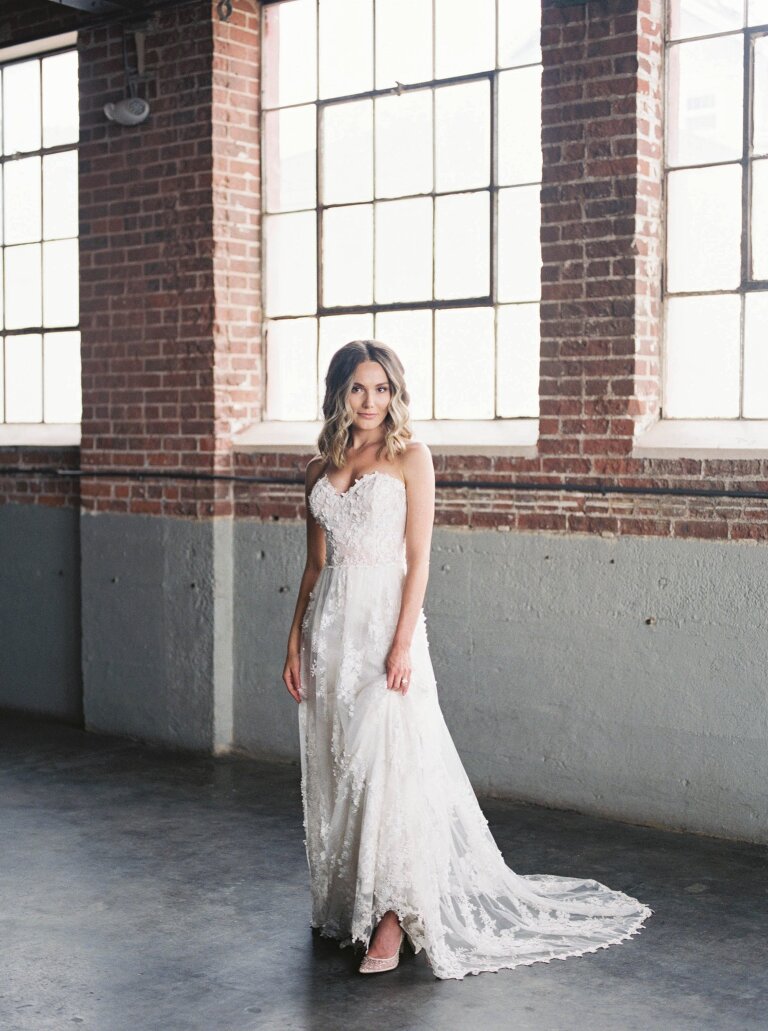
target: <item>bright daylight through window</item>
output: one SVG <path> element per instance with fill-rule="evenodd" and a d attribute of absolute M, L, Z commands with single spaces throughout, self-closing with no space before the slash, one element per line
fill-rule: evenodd
<path fill-rule="evenodd" d="M 266 419 L 318 420 L 329 356 L 348 339 L 375 337 L 393 346 L 405 363 L 414 419 L 480 420 L 534 418 L 538 415 L 540 264 L 541 97 L 540 0 L 476 0 L 470 5 L 447 0 L 284 0 L 265 6 L 263 18 L 263 120 L 266 382 Z"/>
<path fill-rule="evenodd" d="M 666 418 L 768 419 L 768 0 L 671 0 L 667 55 L 667 230 L 664 414 Z"/>
<path fill-rule="evenodd" d="M 78 164 L 77 145 L 79 136 L 77 52 L 71 48 L 61 52 L 10 61 L 0 65 L 0 87 L 2 91 L 2 189 L 3 195 L 2 276 L 0 282 L 4 288 L 1 308 L 0 421 L 8 423 L 77 423 L 81 417 L 78 264 Z"/>

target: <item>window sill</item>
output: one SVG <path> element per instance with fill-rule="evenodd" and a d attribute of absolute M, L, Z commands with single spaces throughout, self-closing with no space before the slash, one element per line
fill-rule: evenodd
<path fill-rule="evenodd" d="M 664 458 L 687 457 L 719 459 L 768 457 L 768 420 L 726 420 L 710 419 L 704 420 L 662 419 L 649 428 L 635 440 L 631 457 L 646 458 Z"/>
<path fill-rule="evenodd" d="M 65 447 L 78 447 L 81 442 L 81 427 L 79 423 L 72 424 L 9 423 L 0 425 L 0 447 L 35 447 L 42 446 Z"/>
<path fill-rule="evenodd" d="M 538 419 L 511 419 L 505 420 L 471 421 L 451 420 L 413 421 L 414 439 L 424 442 L 434 454 L 448 454 L 535 457 L 537 452 Z M 233 439 L 235 449 L 242 452 L 314 453 L 318 436 L 322 427 L 322 422 L 297 422 L 265 421 L 250 426 Z"/>

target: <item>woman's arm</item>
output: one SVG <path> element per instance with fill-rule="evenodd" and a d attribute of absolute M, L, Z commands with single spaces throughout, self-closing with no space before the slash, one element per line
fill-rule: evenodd
<path fill-rule="evenodd" d="M 387 687 L 407 693 L 411 670 L 410 647 L 423 602 L 428 581 L 431 541 L 434 515 L 435 479 L 431 453 L 423 443 L 412 443 L 407 449 L 402 465 L 406 485 L 407 507 L 405 538 L 407 571 L 404 581 L 399 618 L 386 664 L 387 670 Z"/>
<path fill-rule="evenodd" d="M 324 530 L 317 522 L 312 514 L 309 503 L 309 495 L 322 470 L 323 460 L 319 456 L 308 463 L 305 478 L 306 533 L 307 555 L 288 641 L 287 654 L 283 674 L 283 680 L 288 690 L 297 702 L 301 702 L 300 683 L 300 660 L 301 626 L 309 601 L 309 596 L 325 563 L 326 555 L 326 543 Z"/>

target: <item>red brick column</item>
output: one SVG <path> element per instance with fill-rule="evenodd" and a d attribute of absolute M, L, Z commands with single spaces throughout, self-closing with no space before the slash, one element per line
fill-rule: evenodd
<path fill-rule="evenodd" d="M 239 6 L 229 23 L 221 23 L 210 0 L 202 0 L 154 16 L 146 36 L 147 81 L 143 92 L 152 108 L 146 123 L 128 128 L 105 120 L 103 104 L 123 94 L 122 35 L 118 28 L 88 30 L 81 37 L 81 136 L 80 159 L 82 379 L 83 385 L 82 468 L 114 473 L 82 480 L 83 510 L 199 516 L 232 514 L 230 482 L 184 478 L 184 474 L 229 473 L 232 431 L 258 415 L 259 354 L 258 237 L 259 184 L 258 93 L 258 15 Z M 144 469 L 182 476 L 142 481 L 120 474 Z"/>
<path fill-rule="evenodd" d="M 658 358 L 660 323 L 661 159 L 661 0 L 641 0 L 642 14 L 633 0 L 558 8 L 549 0 L 543 7 L 543 108 L 541 425 L 539 451 L 554 460 L 544 466 L 572 474 L 620 472 L 610 457 L 630 454 L 636 418 L 644 423 L 655 417 L 658 400 Z"/>
<path fill-rule="evenodd" d="M 262 358 L 261 353 L 261 241 L 260 54 L 260 18 L 255 5 L 236 4 L 231 20 L 223 22 L 214 16 L 212 75 L 212 170 L 213 212 L 212 243 L 214 304 L 212 380 L 215 424 L 215 469 L 227 473 L 232 473 L 232 436 L 261 417 Z"/>

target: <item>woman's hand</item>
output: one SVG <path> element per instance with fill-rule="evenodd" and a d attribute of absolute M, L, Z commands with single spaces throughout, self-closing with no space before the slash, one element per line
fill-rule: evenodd
<path fill-rule="evenodd" d="M 410 648 L 394 641 L 385 661 L 387 676 L 387 689 L 401 691 L 404 696 L 408 692 L 412 669 L 411 665 Z"/>
<path fill-rule="evenodd" d="M 299 651 L 289 651 L 286 658 L 282 679 L 290 693 L 297 703 L 301 703 L 300 658 Z"/>

